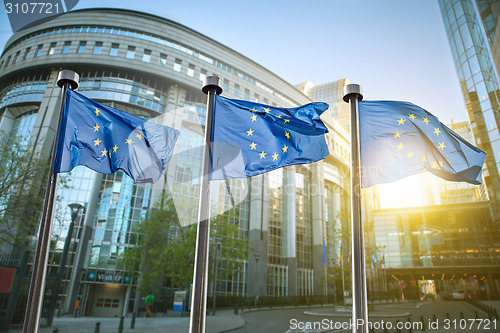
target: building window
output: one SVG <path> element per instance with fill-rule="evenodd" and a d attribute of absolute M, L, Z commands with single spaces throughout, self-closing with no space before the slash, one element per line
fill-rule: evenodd
<path fill-rule="evenodd" d="M 244 100 L 249 100 L 249 96 L 250 92 L 248 89 L 245 89 L 244 94 Z"/>
<path fill-rule="evenodd" d="M 201 69 L 200 73 L 200 77 L 199 77 L 201 81 L 204 81 L 207 75 L 207 71 L 203 69 Z"/>
<path fill-rule="evenodd" d="M 187 75 L 191 77 L 194 77 L 194 73 L 195 65 L 191 64 L 188 65 Z"/>
<path fill-rule="evenodd" d="M 68 54 L 70 49 L 71 43 L 71 41 L 65 41 L 64 44 L 62 51 L 62 54 Z"/>
<path fill-rule="evenodd" d="M 135 55 L 135 51 L 136 47 L 132 46 L 128 46 L 127 52 L 126 54 L 126 58 L 130 59 L 134 59 Z"/>
<path fill-rule="evenodd" d="M 229 84 L 229 80 L 224 79 L 223 82 L 223 86 L 222 84 L 223 91 L 228 91 Z"/>
<path fill-rule="evenodd" d="M 234 94 L 235 96 L 239 96 L 240 90 L 240 86 L 237 84 L 235 84 L 234 89 Z"/>
<path fill-rule="evenodd" d="M 260 95 L 256 94 L 254 96 L 254 102 L 258 103 L 259 101 L 259 96 Z"/>
<path fill-rule="evenodd" d="M 49 49 L 47 54 L 50 55 L 54 54 L 56 45 L 58 43 L 54 42 L 50 44 Z"/>
<path fill-rule="evenodd" d="M 144 52 L 142 59 L 143 62 L 145 62 L 149 63 L 151 59 L 151 55 L 152 51 L 147 49 L 145 49 Z"/>
<path fill-rule="evenodd" d="M 182 60 L 177 58 L 176 57 L 175 62 L 173 68 L 175 71 L 180 72 L 181 68 Z"/>
<path fill-rule="evenodd" d="M 112 56 L 117 56 L 118 54 L 119 44 L 113 43 L 112 43 L 109 55 Z"/>
<path fill-rule="evenodd" d="M 5 67 L 6 69 L 10 61 L 11 57 L 12 56 L 9 56 L 6 61 L 5 63 Z"/>
<path fill-rule="evenodd" d="M 164 67 L 166 66 L 167 56 L 166 54 L 160 53 L 160 55 L 158 65 Z"/>
<path fill-rule="evenodd" d="M 95 42 L 94 51 L 93 49 L 93 54 L 97 55 L 101 54 L 103 43 L 104 42 Z"/>
<path fill-rule="evenodd" d="M 28 47 L 25 51 L 25 53 L 23 59 L 24 60 L 28 59 L 30 55 L 31 49 L 31 47 Z"/>
<path fill-rule="evenodd" d="M 43 48 L 43 44 L 39 45 L 38 44 L 37 49 L 35 55 L 35 57 L 39 57 L 41 54 Z"/>
<path fill-rule="evenodd" d="M 84 54 L 87 42 L 85 41 L 80 41 L 79 46 L 77 52 L 79 54 Z"/>
<path fill-rule="evenodd" d="M 18 60 L 18 56 L 19 58 L 20 51 L 17 51 L 14 56 L 12 64 L 13 62 L 13 64 L 16 63 Z"/>

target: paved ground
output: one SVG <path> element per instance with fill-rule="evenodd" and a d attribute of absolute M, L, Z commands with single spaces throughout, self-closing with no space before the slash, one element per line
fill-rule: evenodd
<path fill-rule="evenodd" d="M 100 333 L 118 333 L 120 318 L 114 318 L 80 317 L 79 318 L 65 317 L 55 318 L 52 328 L 44 327 L 39 330 L 43 333 L 53 332 L 56 327 L 59 333 L 91 333 L 95 332 L 96 322 L 100 322 Z M 127 317 L 124 321 L 123 332 L 146 333 L 185 333 L 189 331 L 189 317 L 164 317 L 142 318 L 136 318 L 135 329 L 130 329 L 131 321 L 131 317 Z M 240 327 L 244 325 L 244 319 L 233 314 L 233 310 L 218 310 L 215 316 L 207 316 L 206 333 L 216 333 L 223 332 Z M 13 328 L 8 332 L 17 333 L 22 332 L 22 328 Z"/>
<path fill-rule="evenodd" d="M 410 332 L 409 327 L 413 327 L 412 332 L 422 332 L 424 327 L 426 332 L 437 333 L 462 332 L 469 333 L 500 332 L 500 320 L 485 321 L 488 317 L 486 312 L 463 301 L 452 301 L 434 302 L 424 302 L 386 303 L 371 305 L 369 311 L 369 321 L 374 327 L 374 333 Z M 254 333 L 335 332 L 350 332 L 350 329 L 344 330 L 335 328 L 348 325 L 351 317 L 350 307 L 312 306 L 311 307 L 265 308 L 245 311 L 238 316 L 234 315 L 233 310 L 218 310 L 215 316 L 207 316 L 206 333 L 226 332 L 243 333 Z M 107 318 L 85 317 L 80 318 L 62 317 L 54 319 L 54 324 L 52 328 L 42 328 L 39 332 L 46 333 L 53 332 L 54 328 L 58 328 L 60 333 L 91 333 L 95 332 L 96 321 L 101 322 L 99 333 L 118 333 L 119 318 Z M 158 317 L 151 318 L 136 318 L 135 330 L 130 328 L 131 318 L 125 318 L 123 332 L 130 333 L 187 333 L 189 326 L 189 318 L 185 317 Z M 500 301 L 484 301 L 483 303 L 495 308 L 500 316 Z M 402 324 L 410 325 L 399 330 L 395 329 L 398 321 Z M 20 333 L 22 328 L 13 328 L 9 332 Z M 384 327 L 389 328 L 385 332 Z"/>

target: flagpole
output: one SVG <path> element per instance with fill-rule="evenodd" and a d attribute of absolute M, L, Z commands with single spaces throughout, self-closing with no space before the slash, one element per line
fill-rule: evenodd
<path fill-rule="evenodd" d="M 361 215 L 361 186 L 360 163 L 359 140 L 359 127 L 358 102 L 363 98 L 360 85 L 356 84 L 350 84 L 344 87 L 344 101 L 349 103 L 351 127 L 351 231 L 352 253 L 352 296 L 353 306 L 352 319 L 353 323 L 352 330 L 353 333 L 368 333 L 368 319 L 367 300 L 365 254 L 362 216 Z"/>
<path fill-rule="evenodd" d="M 79 75 L 73 71 L 67 70 L 62 70 L 58 76 L 57 84 L 62 90 L 62 96 L 58 122 L 52 152 L 51 161 L 42 214 L 40 222 L 37 245 L 35 255 L 25 315 L 23 329 L 23 333 L 31 333 L 38 332 L 43 300 L 43 296 L 46 278 L 48 256 L 50 247 L 52 223 L 57 187 L 58 174 L 53 173 L 55 157 L 55 153 L 60 123 L 64 107 L 67 88 L 77 89 L 79 82 Z"/>
<path fill-rule="evenodd" d="M 198 225 L 196 245 L 195 263 L 193 281 L 193 289 L 192 296 L 189 333 L 205 333 L 207 285 L 208 277 L 209 243 L 210 229 L 210 190 L 209 175 L 211 171 L 211 162 L 212 126 L 215 98 L 215 94 L 222 94 L 221 79 L 216 76 L 209 76 L 205 78 L 202 89 L 203 93 L 208 94 L 207 105 L 207 112 L 205 130 L 205 148 L 203 154 L 202 175 L 200 189 L 200 195 L 198 219 Z"/>

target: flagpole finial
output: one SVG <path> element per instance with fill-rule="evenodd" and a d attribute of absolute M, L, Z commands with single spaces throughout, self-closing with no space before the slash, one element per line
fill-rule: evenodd
<path fill-rule="evenodd" d="M 357 95 L 358 99 L 358 101 L 361 101 L 363 98 L 361 86 L 358 84 L 349 84 L 345 86 L 344 87 L 343 91 L 344 93 L 343 100 L 347 103 L 348 103 L 351 96 L 356 95 Z"/>
<path fill-rule="evenodd" d="M 208 76 L 204 78 L 202 90 L 206 95 L 211 89 L 215 89 L 216 95 L 220 95 L 223 91 L 221 83 L 222 83 L 222 79 L 217 76 Z"/>
<path fill-rule="evenodd" d="M 69 84 L 69 86 L 72 90 L 76 90 L 78 88 L 79 84 L 80 77 L 79 76 L 76 72 L 69 70 L 63 70 L 59 72 L 59 73 L 57 81 L 57 85 L 62 89 L 65 84 Z"/>

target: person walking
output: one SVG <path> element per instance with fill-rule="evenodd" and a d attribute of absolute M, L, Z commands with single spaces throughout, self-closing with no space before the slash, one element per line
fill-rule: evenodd
<path fill-rule="evenodd" d="M 154 296 L 150 290 L 149 292 L 145 299 L 146 313 L 145 317 L 152 317 L 152 308 L 154 301 Z"/>

